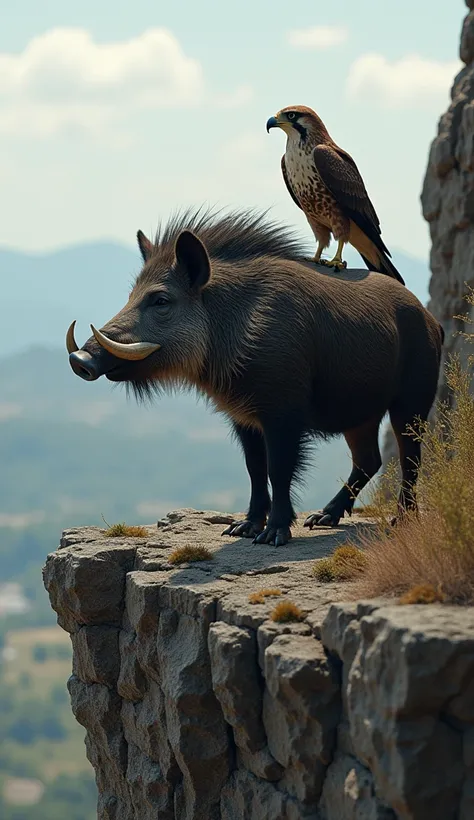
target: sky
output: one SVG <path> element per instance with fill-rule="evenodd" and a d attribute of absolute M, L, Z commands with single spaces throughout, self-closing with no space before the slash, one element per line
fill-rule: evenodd
<path fill-rule="evenodd" d="M 461 64 L 458 57 L 459 37 L 466 6 L 461 0 L 438 0 L 435 13 L 432 0 L 291 0 L 241 0 L 237 3 L 147 0 L 81 0 L 80 4 L 61 0 L 19 0 L 0 6 L 0 246 L 37 252 L 104 237 L 132 244 L 138 227 L 149 233 L 175 209 L 204 203 L 221 207 L 271 207 L 274 217 L 309 232 L 307 224 L 287 193 L 279 170 L 286 141 L 282 131 L 265 132 L 266 119 L 287 104 L 307 104 L 319 113 L 335 141 L 354 156 L 379 216 L 386 244 L 426 260 L 430 236 L 421 215 L 419 199 L 430 143 L 436 133 L 438 119 L 449 103 L 449 90 Z"/>

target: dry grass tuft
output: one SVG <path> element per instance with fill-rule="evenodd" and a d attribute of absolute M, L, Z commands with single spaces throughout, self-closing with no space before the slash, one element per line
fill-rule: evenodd
<path fill-rule="evenodd" d="M 333 555 L 326 558 L 319 559 L 313 567 L 313 574 L 317 580 L 323 583 L 338 581 L 350 580 L 358 576 L 365 569 L 367 561 L 366 557 L 362 550 L 353 545 L 344 545 L 339 547 L 334 551 Z"/>
<path fill-rule="evenodd" d="M 378 512 L 376 507 L 371 504 L 367 504 L 363 505 L 359 504 L 360 505 L 354 506 L 353 512 L 363 517 L 368 518 L 377 518 Z"/>
<path fill-rule="evenodd" d="M 149 534 L 145 527 L 139 526 L 130 526 L 125 524 L 125 522 L 121 522 L 110 526 L 105 530 L 104 535 L 112 538 L 119 537 L 148 538 Z"/>
<path fill-rule="evenodd" d="M 213 559 L 213 553 L 207 548 L 203 546 L 187 545 L 185 546 L 179 547 L 173 550 L 168 559 L 171 564 L 180 564 L 190 562 L 196 562 L 209 560 Z"/>
<path fill-rule="evenodd" d="M 297 605 L 289 601 L 282 601 L 275 607 L 271 614 L 271 619 L 275 622 L 279 623 L 298 622 L 304 619 L 304 615 Z"/>
<path fill-rule="evenodd" d="M 424 604 L 443 603 L 446 599 L 446 597 L 440 588 L 436 588 L 431 584 L 420 584 L 414 587 L 413 587 L 401 597 L 399 602 L 401 605 Z"/>
<path fill-rule="evenodd" d="M 332 557 L 326 557 L 318 560 L 314 566 L 312 572 L 318 581 L 322 583 L 327 583 L 335 581 L 336 579 L 334 568 L 334 562 Z"/>
<path fill-rule="evenodd" d="M 254 604 L 261 604 L 265 603 L 265 599 L 269 597 L 275 597 L 279 596 L 283 594 L 281 590 L 276 588 L 265 588 L 253 593 L 249 597 L 249 603 Z"/>
<path fill-rule="evenodd" d="M 376 526 L 357 541 L 363 546 L 367 561 L 366 570 L 356 580 L 354 588 L 356 597 L 401 596 L 414 603 L 415 589 L 422 596 L 421 589 L 435 590 L 438 602 L 442 599 L 449 603 L 474 604 L 474 399 L 472 395 L 472 375 L 462 366 L 459 357 L 453 356 L 446 365 L 446 378 L 449 391 L 448 402 L 438 402 L 435 423 L 410 430 L 406 434 L 420 438 L 424 444 L 417 492 L 419 515 L 411 513 L 395 527 L 387 526 L 388 519 L 395 512 L 399 483 L 396 465 L 383 477 L 371 500 L 371 505 L 376 511 Z"/>

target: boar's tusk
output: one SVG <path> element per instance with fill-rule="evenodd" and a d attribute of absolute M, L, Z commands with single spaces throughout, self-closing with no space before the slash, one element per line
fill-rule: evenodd
<path fill-rule="evenodd" d="M 127 344 L 117 342 L 110 339 L 91 325 L 91 329 L 96 340 L 102 347 L 110 353 L 118 358 L 132 361 L 143 360 L 161 347 L 162 345 L 145 342 L 139 342 Z"/>
<path fill-rule="evenodd" d="M 70 326 L 67 332 L 66 339 L 66 344 L 67 350 L 69 354 L 76 352 L 79 349 L 76 343 L 74 335 L 74 332 L 76 321 L 75 319 Z"/>

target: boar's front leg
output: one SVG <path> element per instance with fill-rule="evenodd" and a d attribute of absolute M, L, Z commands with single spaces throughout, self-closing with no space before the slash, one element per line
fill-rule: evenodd
<path fill-rule="evenodd" d="M 235 424 L 234 431 L 243 449 L 245 460 L 251 483 L 251 495 L 246 520 L 234 523 L 225 530 L 222 534 L 238 537 L 249 537 L 253 538 L 264 530 L 270 505 L 270 499 L 268 489 L 268 481 L 267 458 L 265 443 L 262 432 Z"/>
<path fill-rule="evenodd" d="M 267 419 L 262 423 L 266 445 L 269 475 L 272 488 L 272 502 L 267 524 L 263 532 L 254 539 L 254 543 L 263 544 L 272 544 L 278 547 L 287 543 L 291 537 L 291 525 L 295 522 L 296 517 L 291 500 L 291 483 L 302 461 L 303 424 L 300 413 L 296 412 L 292 414 L 282 414 L 277 418 Z"/>

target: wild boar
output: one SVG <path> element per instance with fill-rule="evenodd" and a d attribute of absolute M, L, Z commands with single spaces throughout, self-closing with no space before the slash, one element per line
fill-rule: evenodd
<path fill-rule="evenodd" d="M 402 477 L 398 514 L 416 506 L 415 487 L 420 456 L 420 442 L 404 434 L 407 427 L 427 418 L 436 394 L 443 337 L 440 325 L 409 290 L 393 279 L 363 270 L 329 271 L 306 260 L 303 246 L 291 232 L 250 211 L 221 216 L 199 211 L 176 217 L 151 241 L 139 230 L 137 237 L 144 264 L 124 308 L 100 330 L 96 330 L 79 351 L 74 339 L 74 322 L 66 335 L 70 365 L 78 376 L 91 381 L 103 375 L 113 382 L 124 382 L 139 399 L 176 386 L 196 389 L 229 418 L 244 454 L 251 485 L 251 495 L 246 519 L 229 527 L 225 534 L 253 538 L 255 543 L 283 545 L 289 541 L 295 517 L 291 496 L 292 485 L 302 470 L 307 442 L 312 438 L 344 435 L 352 454 L 353 466 L 346 484 L 322 510 L 307 517 L 305 526 L 336 526 L 345 513 L 351 513 L 356 496 L 381 467 L 378 436 L 381 420 L 388 411 L 398 443 Z"/>

